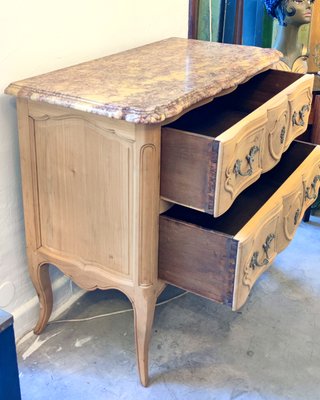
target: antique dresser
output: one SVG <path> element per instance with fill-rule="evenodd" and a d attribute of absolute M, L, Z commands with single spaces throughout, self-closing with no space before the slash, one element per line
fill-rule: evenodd
<path fill-rule="evenodd" d="M 30 275 L 39 297 L 41 313 L 34 333 L 40 334 L 47 324 L 52 308 L 52 291 L 47 266 L 52 263 L 86 290 L 117 288 L 126 294 L 131 301 L 134 309 L 137 357 L 141 383 L 148 385 L 148 349 L 156 300 L 167 282 L 232 307 L 235 311 L 244 304 L 255 281 L 270 266 L 276 255 L 289 244 L 305 211 L 315 199 L 319 188 L 320 170 L 320 148 L 295 140 L 306 128 L 311 104 L 312 76 L 287 73 L 270 69 L 280 56 L 275 50 L 172 38 L 135 49 L 14 83 L 6 89 L 6 93 L 17 96 L 17 102 L 25 224 Z"/>

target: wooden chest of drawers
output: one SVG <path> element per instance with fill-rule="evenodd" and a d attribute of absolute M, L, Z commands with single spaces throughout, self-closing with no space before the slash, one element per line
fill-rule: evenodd
<path fill-rule="evenodd" d="M 292 238 L 305 209 L 314 201 L 319 187 L 319 149 L 300 143 L 290 143 L 305 129 L 310 109 L 312 78 L 267 70 L 280 58 L 275 50 L 172 38 L 122 53 L 11 84 L 5 92 L 17 96 L 20 151 L 27 248 L 30 276 L 39 296 L 40 314 L 35 332 L 40 334 L 46 325 L 52 311 L 52 291 L 47 264 L 52 263 L 86 290 L 116 288 L 126 294 L 133 304 L 137 355 L 140 378 L 143 385 L 148 383 L 148 350 L 155 305 L 158 295 L 169 282 L 237 309 L 244 303 L 254 282 Z M 167 210 L 164 214 L 160 204 L 160 194 Z"/>

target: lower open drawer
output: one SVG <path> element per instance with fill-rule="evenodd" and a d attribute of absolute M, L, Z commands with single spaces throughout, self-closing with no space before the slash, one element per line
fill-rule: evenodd
<path fill-rule="evenodd" d="M 176 205 L 160 216 L 159 261 L 159 277 L 167 282 L 218 302 L 230 305 L 234 311 L 239 309 L 245 302 L 253 285 L 260 275 L 270 266 L 276 255 L 286 247 L 292 239 L 305 211 L 317 198 L 320 181 L 320 148 L 303 142 L 294 142 L 275 168 L 261 177 L 256 183 L 244 191 L 237 199 L 231 208 L 223 216 L 216 218 L 204 213 L 184 207 Z"/>

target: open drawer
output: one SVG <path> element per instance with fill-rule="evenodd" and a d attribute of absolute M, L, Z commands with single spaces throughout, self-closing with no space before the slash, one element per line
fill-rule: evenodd
<path fill-rule="evenodd" d="M 161 162 L 161 195 L 163 199 L 208 213 L 218 217 L 228 210 L 238 195 L 245 189 L 278 163 L 283 153 L 294 139 L 305 131 L 311 107 L 313 76 L 296 74 L 281 71 L 269 70 L 256 76 L 228 95 L 216 98 L 212 102 L 191 111 L 162 129 Z"/>
<path fill-rule="evenodd" d="M 263 175 L 256 183 L 239 195 L 232 208 L 219 218 L 214 218 L 208 214 L 176 205 L 160 216 L 159 261 L 159 277 L 167 282 L 218 302 L 230 305 L 235 311 L 244 304 L 255 281 L 270 265 L 277 254 L 289 244 L 305 211 L 316 199 L 320 183 L 320 148 L 303 142 L 294 142 L 283 156 L 281 162 L 271 171 Z"/>

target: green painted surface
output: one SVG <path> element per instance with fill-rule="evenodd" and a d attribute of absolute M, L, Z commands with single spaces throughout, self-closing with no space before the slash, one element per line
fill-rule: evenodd
<path fill-rule="evenodd" d="M 220 14 L 221 8 L 221 0 L 201 0 L 199 2 L 199 14 L 198 27 L 197 38 L 201 40 L 214 41 L 218 41 L 219 33 Z M 211 28 L 210 25 L 210 1 L 211 1 L 211 24 Z M 209 34 L 211 29 L 211 35 Z"/>
<path fill-rule="evenodd" d="M 273 30 L 273 20 L 267 13 L 265 9 L 264 8 L 263 17 L 263 23 L 262 42 L 262 47 L 266 48 L 270 48 L 272 46 Z"/>
<path fill-rule="evenodd" d="M 222 6 L 220 4 L 226 0 L 199 0 L 199 13 L 198 26 L 197 39 L 210 41 L 220 41 L 219 34 L 220 26 L 222 22 L 220 17 Z M 262 22 L 263 26 L 262 37 L 262 42 L 261 46 L 267 48 L 272 46 L 274 42 L 277 30 L 277 26 L 278 22 L 270 17 L 264 9 Z M 302 46 L 308 46 L 309 40 L 309 32 L 310 24 L 302 26 L 299 33 L 299 41 Z M 210 1 L 211 3 L 211 27 L 210 24 Z M 209 34 L 211 29 L 211 35 Z"/>

